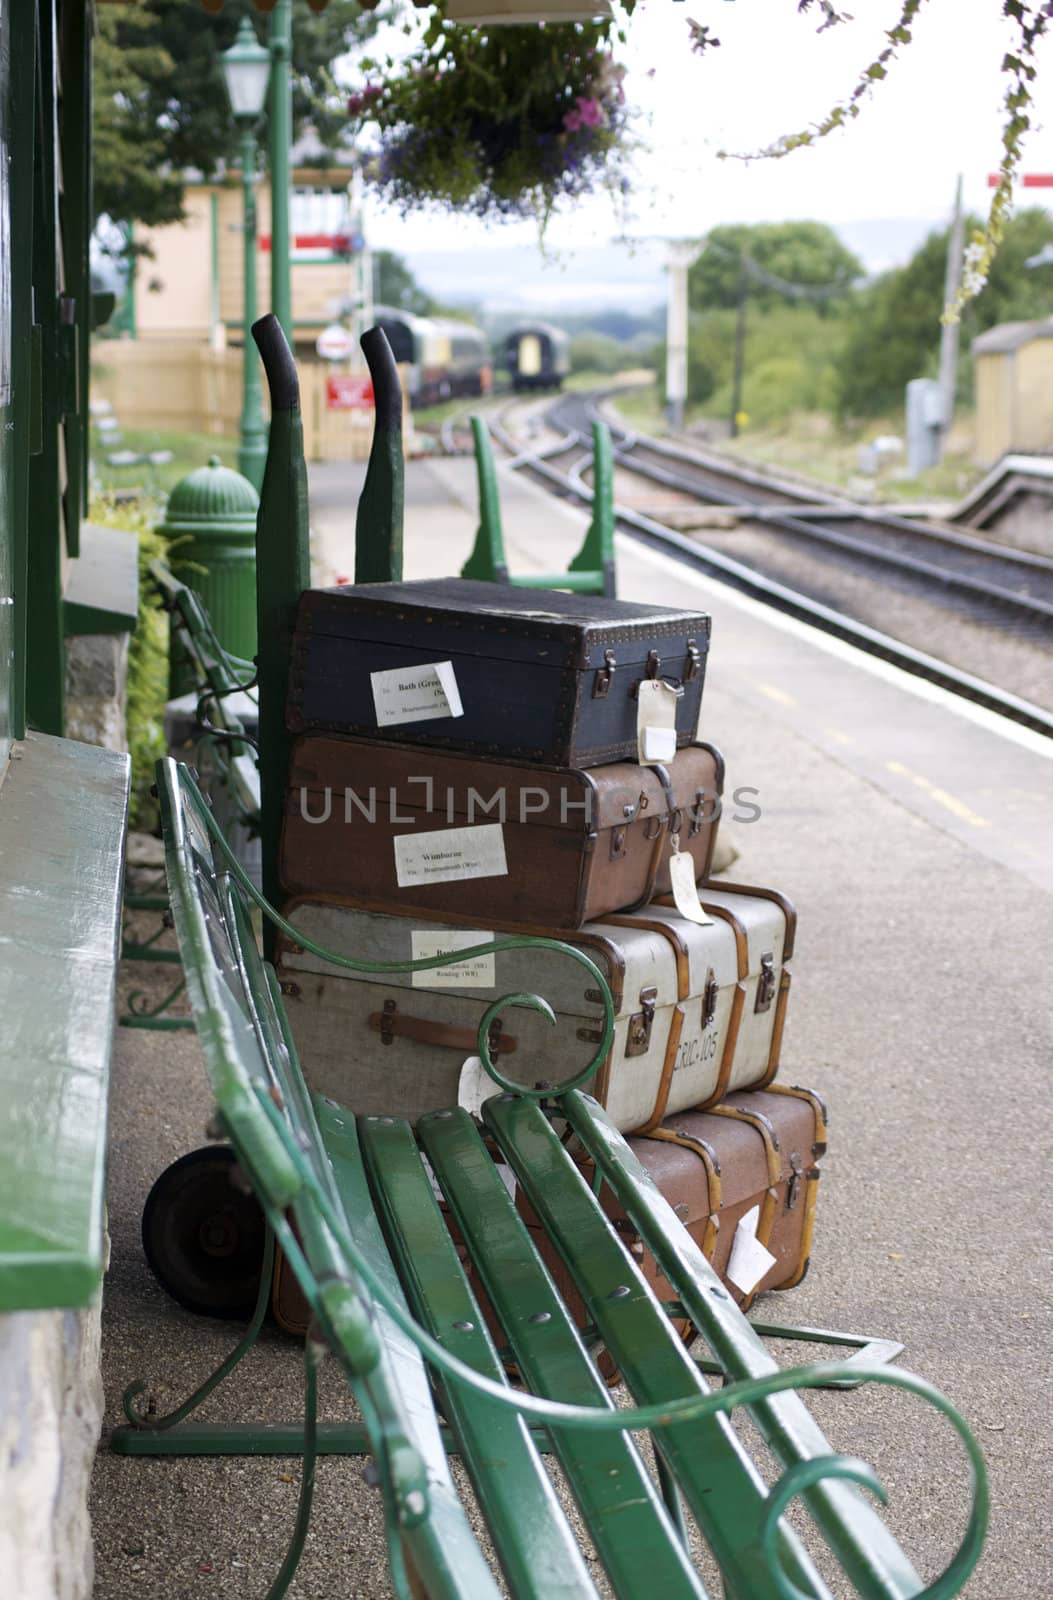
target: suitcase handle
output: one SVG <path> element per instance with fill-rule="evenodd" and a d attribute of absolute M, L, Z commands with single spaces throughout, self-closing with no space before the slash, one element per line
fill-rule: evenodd
<path fill-rule="evenodd" d="M 460 1050 L 465 1055 L 474 1055 L 477 1050 L 477 1030 L 399 1012 L 395 1000 L 387 1000 L 382 1011 L 371 1013 L 368 1018 L 368 1027 L 380 1034 L 383 1044 L 390 1044 L 396 1036 L 423 1043 Z M 496 1019 L 490 1034 L 490 1051 L 496 1055 L 513 1053 L 517 1047 L 516 1039 L 501 1030 L 500 1019 Z"/>

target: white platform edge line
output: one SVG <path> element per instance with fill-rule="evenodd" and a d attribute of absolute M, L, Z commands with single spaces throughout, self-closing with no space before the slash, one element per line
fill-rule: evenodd
<path fill-rule="evenodd" d="M 627 535 L 618 532 L 615 545 L 627 555 L 637 556 L 677 577 L 680 582 L 691 581 L 719 588 L 721 601 L 800 639 L 918 698 L 940 706 L 988 731 L 1048 760 L 1053 760 L 1053 741 L 998 714 L 800 620 L 752 598 L 714 577 L 691 571 L 690 565 L 651 548 Z"/>

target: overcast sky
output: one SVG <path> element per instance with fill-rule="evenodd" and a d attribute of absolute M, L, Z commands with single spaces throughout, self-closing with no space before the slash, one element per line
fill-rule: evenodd
<path fill-rule="evenodd" d="M 627 230 L 642 237 L 701 235 L 717 223 L 813 218 L 836 225 L 873 271 L 906 257 L 929 228 L 947 220 L 959 171 L 964 175 L 966 205 L 979 212 L 987 205 L 986 175 L 998 165 L 1003 84 L 999 65 L 1013 32 L 1000 16 L 1003 0 L 925 0 L 914 37 L 849 129 L 779 161 L 719 161 L 718 149 L 752 150 L 816 120 L 851 91 L 858 75 L 883 46 L 883 31 L 898 20 L 901 0 L 838 0 L 856 19 L 818 34 L 818 6 L 801 17 L 793 0 L 639 0 L 625 53 L 627 99 L 640 114 L 634 130 L 642 143 Z M 473 290 L 464 273 L 464 252 L 471 251 L 471 275 L 481 297 L 492 297 L 513 270 L 526 291 L 550 284 L 554 297 L 569 303 L 604 287 L 596 272 L 597 250 L 620 229 L 608 197 L 597 196 L 551 222 L 549 241 L 562 260 L 546 269 L 539 258 L 533 223 L 493 224 L 447 215 L 417 215 L 404 219 L 371 201 L 367 226 L 372 245 L 403 251 L 438 293 L 451 287 L 459 255 L 464 294 Z M 1053 128 L 1039 127 L 1031 133 L 1024 169 L 1053 171 Z M 688 16 L 710 25 L 722 44 L 700 57 L 690 51 Z M 656 245 L 639 252 L 629 273 L 643 293 L 643 279 L 659 271 L 660 249 Z M 1043 42 L 1037 100 L 1041 114 L 1051 58 L 1049 40 Z"/>

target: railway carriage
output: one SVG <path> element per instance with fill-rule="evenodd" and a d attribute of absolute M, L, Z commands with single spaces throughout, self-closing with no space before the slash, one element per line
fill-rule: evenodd
<path fill-rule="evenodd" d="M 513 388 L 517 392 L 533 389 L 559 389 L 570 370 L 570 338 L 564 331 L 549 323 L 537 322 L 518 326 L 509 333 L 506 339 L 506 357 Z"/>
<path fill-rule="evenodd" d="M 492 372 L 488 342 L 482 330 L 473 324 L 452 318 L 426 318 L 393 308 L 377 308 L 376 320 L 387 336 L 397 363 L 404 369 L 405 383 L 412 407 L 425 406 L 458 396 L 481 396 L 489 393 L 492 385 Z"/>

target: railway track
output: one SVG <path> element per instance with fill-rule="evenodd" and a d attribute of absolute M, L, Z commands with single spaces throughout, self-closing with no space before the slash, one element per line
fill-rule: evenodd
<path fill-rule="evenodd" d="M 722 462 L 712 468 L 706 458 L 616 427 L 612 429 L 618 464 L 646 479 L 735 511 L 743 521 L 757 522 L 841 560 L 861 563 L 871 572 L 952 601 L 1004 629 L 1008 626 L 1040 650 L 1053 643 L 1053 560 L 986 545 L 982 540 L 836 501 L 820 503 L 800 492 Z M 1053 712 L 1027 698 L 882 631 L 710 545 L 677 532 L 639 511 L 615 506 L 619 527 L 625 532 L 775 608 L 1033 730 L 1053 737 Z M 562 396 L 547 412 L 553 439 L 543 450 L 532 450 L 510 431 L 507 406 L 488 420 L 493 438 L 512 458 L 509 464 L 542 481 L 551 491 L 586 503 L 590 501 L 588 427 L 598 414 L 593 396 Z"/>
<path fill-rule="evenodd" d="M 843 500 L 817 505 L 812 497 L 805 516 L 800 515 L 804 494 L 745 470 L 740 478 L 731 464 L 715 465 L 689 451 L 616 428 L 612 430 L 617 464 L 647 480 L 732 510 L 743 520 L 763 522 L 791 538 L 921 580 L 926 586 L 938 585 L 986 605 L 995 604 L 1013 613 L 1026 628 L 1053 636 L 1053 559 L 1005 547 L 992 547 L 990 542 L 951 528 L 936 527 L 881 511 L 864 510 Z M 595 403 L 568 396 L 558 407 L 561 425 L 588 424 L 597 413 Z"/>

